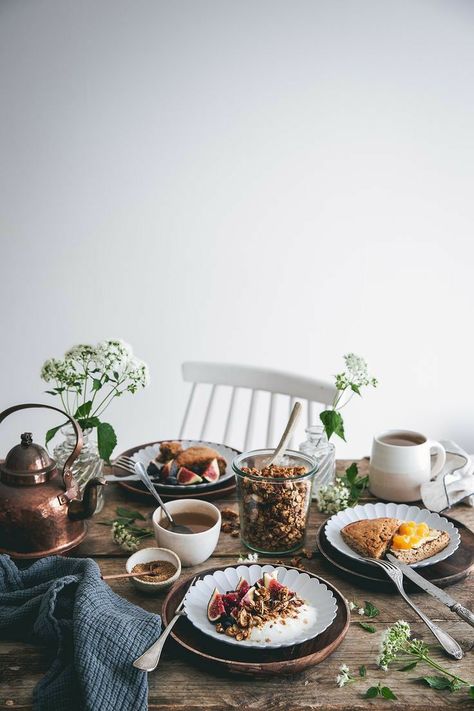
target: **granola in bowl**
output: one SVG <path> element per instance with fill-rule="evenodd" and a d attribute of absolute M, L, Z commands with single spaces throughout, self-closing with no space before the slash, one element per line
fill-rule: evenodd
<path fill-rule="evenodd" d="M 246 640 L 250 638 L 257 639 L 279 625 L 287 626 L 293 620 L 297 620 L 300 612 L 306 611 L 305 601 L 300 598 L 296 593 L 278 581 L 276 571 L 265 573 L 254 585 L 250 586 L 246 579 L 241 577 L 235 590 L 222 594 L 215 587 L 208 604 L 207 613 L 209 621 L 216 625 L 217 632 L 234 638 L 238 641 Z M 264 640 L 270 641 L 269 637 Z"/>

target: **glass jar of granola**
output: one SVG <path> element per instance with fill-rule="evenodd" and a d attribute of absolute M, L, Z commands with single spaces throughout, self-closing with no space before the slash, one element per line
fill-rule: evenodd
<path fill-rule="evenodd" d="M 241 541 L 249 548 L 260 553 L 287 554 L 297 550 L 304 545 L 311 498 L 312 483 L 317 470 L 317 464 L 312 457 L 296 451 L 288 450 L 279 466 L 265 467 L 273 452 L 272 448 L 243 453 L 234 459 L 232 467 L 236 476 L 237 492 L 240 513 Z"/>

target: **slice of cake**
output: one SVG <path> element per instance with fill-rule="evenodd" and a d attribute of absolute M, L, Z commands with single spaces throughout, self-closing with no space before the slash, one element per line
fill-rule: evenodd
<path fill-rule="evenodd" d="M 427 523 L 403 522 L 398 531 L 393 537 L 390 548 L 390 552 L 400 560 L 407 564 L 412 564 L 428 558 L 443 550 L 449 544 L 450 538 L 447 532 L 431 528 Z"/>
<path fill-rule="evenodd" d="M 395 518 L 387 518 L 367 519 L 356 521 L 347 525 L 341 529 L 341 534 L 344 541 L 356 552 L 365 557 L 375 558 L 379 559 L 383 557 L 391 545 L 392 539 L 399 528 L 401 521 Z"/>

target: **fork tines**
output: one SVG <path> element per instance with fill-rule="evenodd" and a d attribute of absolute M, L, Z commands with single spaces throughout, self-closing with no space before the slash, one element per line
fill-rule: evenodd
<path fill-rule="evenodd" d="M 131 473 L 135 473 L 135 469 L 134 467 L 135 463 L 133 459 L 127 456 L 119 456 L 113 463 L 114 466 L 121 468 Z"/>

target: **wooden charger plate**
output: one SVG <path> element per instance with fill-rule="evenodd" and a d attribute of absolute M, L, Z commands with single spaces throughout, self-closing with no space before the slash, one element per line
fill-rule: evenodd
<path fill-rule="evenodd" d="M 328 581 L 305 570 L 309 576 L 316 578 L 326 585 L 336 598 L 338 608 L 336 618 L 327 630 L 313 639 L 297 645 L 269 650 L 230 645 L 216 640 L 200 631 L 185 617 L 181 617 L 174 627 L 171 636 L 178 647 L 181 654 L 194 663 L 210 671 L 224 672 L 249 676 L 266 676 L 298 673 L 321 662 L 339 646 L 346 635 L 350 624 L 350 614 L 346 601 L 340 592 Z M 179 580 L 171 589 L 163 603 L 162 612 L 163 621 L 165 625 L 169 622 L 187 590 L 192 576 L 184 580 Z M 199 577 L 214 573 L 220 567 L 216 567 L 199 572 Z"/>
<path fill-rule="evenodd" d="M 334 571 L 347 578 L 373 590 L 394 591 L 395 589 L 392 583 L 381 569 L 348 557 L 331 545 L 326 536 L 325 530 L 327 521 L 319 527 L 317 538 L 319 551 L 329 567 Z M 439 587 L 446 587 L 466 578 L 474 567 L 474 533 L 462 523 L 447 516 L 457 528 L 461 536 L 461 542 L 459 548 L 448 558 L 434 565 L 415 569 L 417 573 Z M 403 585 L 410 590 L 419 591 L 421 590 L 405 576 Z"/>

